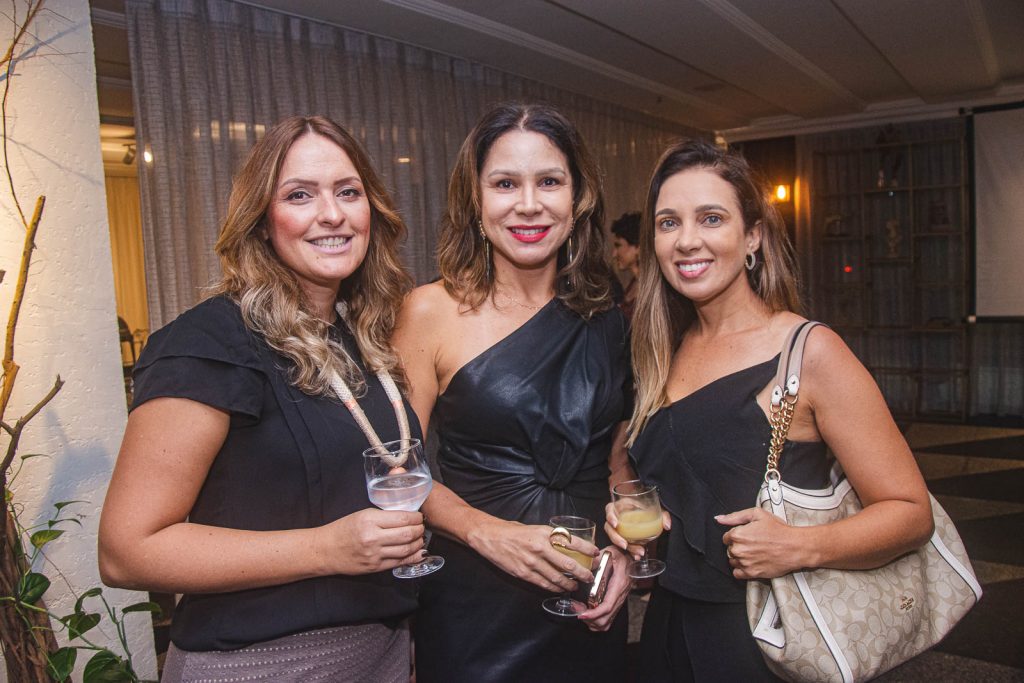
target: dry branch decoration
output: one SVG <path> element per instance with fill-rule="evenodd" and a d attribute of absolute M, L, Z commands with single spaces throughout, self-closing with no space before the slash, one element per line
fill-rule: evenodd
<path fill-rule="evenodd" d="M 0 464 L 0 488 L 3 492 L 3 512 L 0 533 L 0 644 L 9 683 L 44 683 L 69 680 L 80 650 L 94 651 L 84 670 L 83 681 L 139 681 L 132 667 L 123 616 L 133 611 L 159 612 L 158 606 L 147 601 L 126 607 L 119 612 L 111 607 L 97 586 L 78 595 L 73 613 L 61 617 L 46 608 L 42 598 L 51 584 L 41 565 L 45 565 L 63 579 L 59 569 L 44 555 L 43 548 L 66 532 L 60 527 L 81 522 L 66 509 L 82 500 L 56 502 L 53 518 L 25 528 L 18 517 L 22 509 L 9 486 L 27 460 L 40 454 L 18 455 L 19 442 L 26 426 L 60 391 L 64 383 L 58 374 L 50 390 L 28 411 L 11 423 L 7 420 L 7 410 L 20 368 L 15 359 L 15 336 L 28 281 L 31 261 L 47 198 L 38 196 L 31 218 L 25 217 L 8 157 L 8 103 L 14 72 L 27 43 L 35 38 L 29 29 L 43 8 L 44 0 L 28 0 L 24 20 L 18 21 L 18 0 L 12 0 L 10 21 L 14 24 L 14 37 L 0 61 L 0 76 L 3 80 L 0 120 L 2 127 L 2 160 L 8 188 L 24 238 L 11 307 L 6 326 L 0 389 L 0 427 L 9 439 Z M 84 601 L 98 599 L 116 629 L 125 657 L 90 641 L 86 634 L 103 620 L 100 613 L 87 610 Z M 59 648 L 54 631 L 65 631 L 70 645 Z M 0 269 L 0 285 L 7 274 Z"/>

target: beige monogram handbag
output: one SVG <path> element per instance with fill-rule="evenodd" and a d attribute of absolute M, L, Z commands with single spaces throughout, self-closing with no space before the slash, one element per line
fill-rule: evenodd
<path fill-rule="evenodd" d="M 940 641 L 983 594 L 954 525 L 939 504 L 931 497 L 935 530 L 928 544 L 873 570 L 818 569 L 799 571 L 768 581 L 748 581 L 746 601 L 749 625 L 769 668 L 779 676 L 794 681 L 850 683 L 869 680 L 915 656 Z M 799 389 L 801 360 L 807 335 L 819 323 L 805 322 L 791 330 L 782 351 L 771 399 L 772 431 L 765 482 L 758 493 L 757 504 L 792 526 L 827 524 L 860 512 L 862 504 L 837 464 L 833 467 L 830 487 L 819 490 L 794 489 L 781 481 L 778 459 L 787 435 Z"/>

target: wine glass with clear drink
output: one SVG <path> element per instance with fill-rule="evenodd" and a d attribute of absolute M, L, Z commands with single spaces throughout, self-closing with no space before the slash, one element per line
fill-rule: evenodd
<path fill-rule="evenodd" d="M 431 473 L 419 438 L 386 442 L 380 446 L 368 448 L 363 452 L 365 477 L 370 501 L 379 508 L 386 510 L 417 511 L 428 496 L 432 487 Z M 397 567 L 392 572 L 397 578 L 417 578 L 431 573 L 443 567 L 444 559 L 438 556 L 427 556 L 416 564 Z"/>
<path fill-rule="evenodd" d="M 631 544 L 643 545 L 644 554 L 641 560 L 631 562 L 627 570 L 630 577 L 636 579 L 650 578 L 661 574 L 665 569 L 665 563 L 656 559 L 649 559 L 648 544 L 660 536 L 663 530 L 662 519 L 662 511 L 656 487 L 644 484 L 641 480 L 632 480 L 616 484 L 612 489 L 613 505 L 618 522 L 616 532 Z"/>
<path fill-rule="evenodd" d="M 558 515 L 550 518 L 549 525 L 552 529 L 551 538 L 554 549 L 566 555 L 588 570 L 592 567 L 593 560 L 591 556 L 567 547 L 573 536 L 594 544 L 596 528 L 595 522 L 585 518 L 567 515 Z M 586 606 L 576 601 L 572 600 L 569 593 L 565 592 L 561 596 L 549 598 L 542 602 L 543 608 L 548 612 L 557 616 L 576 618 L 578 612 L 586 610 Z"/>

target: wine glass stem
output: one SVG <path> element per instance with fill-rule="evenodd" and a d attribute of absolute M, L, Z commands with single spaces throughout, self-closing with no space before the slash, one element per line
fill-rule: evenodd
<path fill-rule="evenodd" d="M 571 591 L 566 590 L 561 593 L 559 602 L 559 606 L 564 609 L 572 609 Z M 571 574 L 565 574 L 565 576 L 571 578 Z"/>
<path fill-rule="evenodd" d="M 649 548 L 650 542 L 648 542 L 643 544 L 643 549 L 644 551 L 640 561 L 640 568 L 643 573 L 647 573 L 649 565 L 648 561 L 649 557 Z"/>

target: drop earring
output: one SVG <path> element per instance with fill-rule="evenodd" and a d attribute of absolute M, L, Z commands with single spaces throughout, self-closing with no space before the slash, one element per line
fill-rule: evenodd
<path fill-rule="evenodd" d="M 490 241 L 488 240 L 484 231 L 481 218 L 481 220 L 478 220 L 478 228 L 484 247 L 485 269 L 485 278 L 486 282 L 490 282 L 492 279 L 492 249 Z"/>

